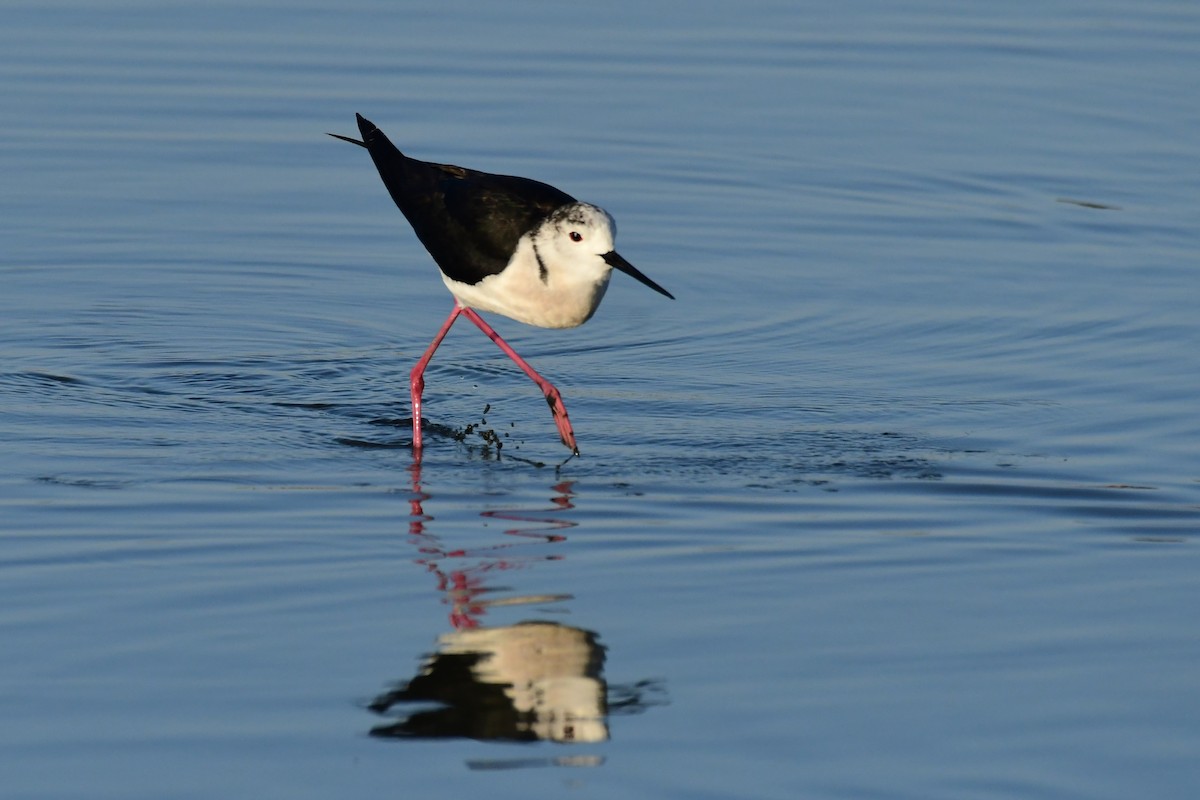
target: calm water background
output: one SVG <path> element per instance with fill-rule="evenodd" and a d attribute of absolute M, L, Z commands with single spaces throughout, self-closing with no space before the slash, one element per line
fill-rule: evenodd
<path fill-rule="evenodd" d="M 0 12 L 0 778 L 7 798 L 410 797 L 938 797 L 1191 798 L 1200 782 L 1200 416 L 1200 99 L 1200 7 L 1193 2 L 611 3 L 255 3 L 7 2 Z M 679 298 L 672 303 L 618 274 L 596 319 L 576 331 L 542 331 L 495 319 L 498 329 L 564 391 L 584 456 L 565 464 L 543 401 L 504 357 L 469 325 L 453 331 L 428 374 L 427 409 L 434 425 L 419 473 L 408 450 L 406 373 L 450 307 L 450 298 L 362 152 L 323 135 L 352 132 L 355 111 L 371 118 L 413 156 L 543 179 L 610 210 L 621 224 L 620 252 Z M 594 632 L 605 649 L 608 741 L 573 745 L 370 735 L 409 712 L 370 710 L 372 698 L 412 679 L 454 623 L 501 627 L 539 619 Z"/>

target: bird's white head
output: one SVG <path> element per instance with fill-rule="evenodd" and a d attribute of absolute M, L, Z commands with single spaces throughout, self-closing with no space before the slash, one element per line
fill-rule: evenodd
<path fill-rule="evenodd" d="M 604 256 L 614 251 L 616 223 L 607 212 L 594 205 L 576 202 L 565 205 L 555 210 L 534 233 L 533 242 L 540 260 L 546 268 L 557 272 L 561 270 L 568 274 L 550 276 L 575 282 L 606 282 L 612 268 Z"/>
<path fill-rule="evenodd" d="M 673 299 L 671 294 L 643 274 L 615 251 L 616 222 L 605 210 L 591 204 L 575 202 L 567 204 L 557 209 L 533 232 L 532 244 L 543 282 L 573 283 L 577 286 L 589 284 L 595 288 L 596 292 L 591 310 L 599 303 L 614 268 L 632 277 L 660 294 Z"/>

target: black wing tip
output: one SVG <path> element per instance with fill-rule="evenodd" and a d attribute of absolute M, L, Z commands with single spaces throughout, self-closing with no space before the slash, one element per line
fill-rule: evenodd
<path fill-rule="evenodd" d="M 372 138 L 380 131 L 375 125 L 360 114 L 356 113 L 356 119 L 357 125 L 363 138 L 361 140 L 335 133 L 328 133 L 328 135 L 334 138 L 369 149 Z"/>
<path fill-rule="evenodd" d="M 379 129 L 369 120 L 364 117 L 360 114 L 356 113 L 356 122 L 365 142 L 375 132 Z"/>

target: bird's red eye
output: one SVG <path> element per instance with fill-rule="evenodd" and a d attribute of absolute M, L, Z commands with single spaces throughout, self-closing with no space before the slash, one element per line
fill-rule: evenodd
<path fill-rule="evenodd" d="M 570 239 L 574 242 L 579 242 L 583 240 L 583 236 L 577 231 L 571 231 L 569 235 Z"/>

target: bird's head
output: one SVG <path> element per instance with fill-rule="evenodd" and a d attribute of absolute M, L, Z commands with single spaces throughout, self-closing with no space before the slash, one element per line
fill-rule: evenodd
<path fill-rule="evenodd" d="M 615 251 L 616 222 L 604 209 L 591 204 L 576 202 L 563 205 L 552 212 L 534 236 L 534 242 L 540 255 L 546 262 L 573 272 L 577 278 L 592 278 L 598 283 L 607 281 L 611 269 L 616 268 L 662 294 L 673 299 L 672 295 L 644 275 Z"/>

